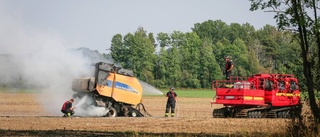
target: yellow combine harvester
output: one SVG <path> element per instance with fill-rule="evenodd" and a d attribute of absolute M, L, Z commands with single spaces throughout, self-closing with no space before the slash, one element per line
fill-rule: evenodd
<path fill-rule="evenodd" d="M 131 70 L 123 69 L 112 64 L 104 63 L 105 62 L 100 62 L 95 64 L 95 72 L 94 77 L 74 79 L 72 85 L 72 90 L 76 92 L 75 96 L 81 96 L 89 94 L 94 100 L 96 104 L 95 105 L 109 109 L 109 112 L 104 116 L 113 117 L 119 116 L 136 117 L 141 117 L 145 116 L 139 110 L 143 110 L 149 115 L 145 110 L 143 104 L 141 103 L 142 95 L 143 90 L 141 85 L 137 78 L 135 78 Z M 133 107 L 136 106 L 136 108 Z"/>

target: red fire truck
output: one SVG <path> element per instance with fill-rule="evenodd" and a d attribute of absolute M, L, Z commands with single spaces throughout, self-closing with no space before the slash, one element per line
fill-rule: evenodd
<path fill-rule="evenodd" d="M 289 118 L 297 116 L 301 113 L 300 92 L 297 78 L 290 74 L 255 74 L 246 79 L 238 77 L 233 77 L 229 80 L 217 80 L 212 82 L 212 88 L 215 90 L 216 94 L 211 104 L 223 104 L 224 107 L 217 109 L 213 109 L 213 117 L 236 117 L 253 118 Z"/>

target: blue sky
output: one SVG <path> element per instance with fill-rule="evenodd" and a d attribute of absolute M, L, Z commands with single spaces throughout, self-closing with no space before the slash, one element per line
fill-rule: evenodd
<path fill-rule="evenodd" d="M 220 19 L 228 24 L 233 23 L 249 23 L 255 27 L 255 29 L 259 29 L 267 24 L 274 25 L 276 24 L 273 18 L 273 13 L 260 11 L 249 11 L 250 4 L 249 0 L 155 0 L 0 0 L 0 32 L 0 45 L 3 52 L 8 52 L 19 49 L 26 51 L 24 47 L 31 47 L 34 45 L 39 45 L 34 49 L 51 47 L 57 45 L 69 48 L 83 47 L 87 47 L 93 50 L 97 50 L 101 53 L 109 52 L 106 49 L 110 47 L 112 37 L 118 33 L 123 35 L 135 32 L 138 27 L 143 27 L 148 33 L 153 32 L 155 37 L 158 32 L 170 33 L 174 31 L 190 32 L 194 24 L 203 22 L 207 20 L 216 20 Z M 40 44 L 49 40 L 51 44 Z M 37 40 L 42 39 L 42 41 Z"/>

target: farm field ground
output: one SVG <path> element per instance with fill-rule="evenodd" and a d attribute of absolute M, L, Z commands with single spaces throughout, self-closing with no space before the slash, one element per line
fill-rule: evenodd
<path fill-rule="evenodd" d="M 53 115 L 45 111 L 44 106 L 36 99 L 41 96 L 40 93 L 22 93 L 0 92 L 0 135 L 7 136 L 41 136 L 45 135 L 60 136 L 68 135 L 97 136 L 180 136 L 254 136 L 272 136 L 275 134 L 283 134 L 286 128 L 286 124 L 291 120 L 287 119 L 253 119 L 215 118 L 212 117 L 212 109 L 222 107 L 221 105 L 211 105 L 212 98 L 195 98 L 179 97 L 176 110 L 176 117 L 171 117 L 167 118 L 163 117 L 166 103 L 166 98 L 163 96 L 147 96 L 143 97 L 143 103 L 146 109 L 152 116 L 148 117 L 133 118 L 129 117 L 118 117 L 114 118 L 104 117 L 77 117 L 65 118 L 60 115 Z"/>

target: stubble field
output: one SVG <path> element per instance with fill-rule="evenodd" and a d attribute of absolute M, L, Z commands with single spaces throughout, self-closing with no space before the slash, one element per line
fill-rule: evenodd
<path fill-rule="evenodd" d="M 37 100 L 39 93 L 12 93 L 2 92 L 0 95 L 0 134 L 5 136 L 16 135 L 36 136 L 49 135 L 61 135 L 104 136 L 179 136 L 226 136 L 230 135 L 233 136 L 241 135 L 252 136 L 271 136 L 274 134 L 280 134 L 285 132 L 286 123 L 290 120 L 286 119 L 252 119 L 212 118 L 212 109 L 221 107 L 221 105 L 210 105 L 211 98 L 178 98 L 176 110 L 176 117 L 171 117 L 167 118 L 163 117 L 166 103 L 166 98 L 162 96 L 147 96 L 142 99 L 147 111 L 153 116 L 149 117 L 132 118 L 130 117 L 118 117 L 114 118 L 104 117 L 77 117 L 65 118 L 60 115 L 52 115 L 45 111 L 44 107 Z"/>

